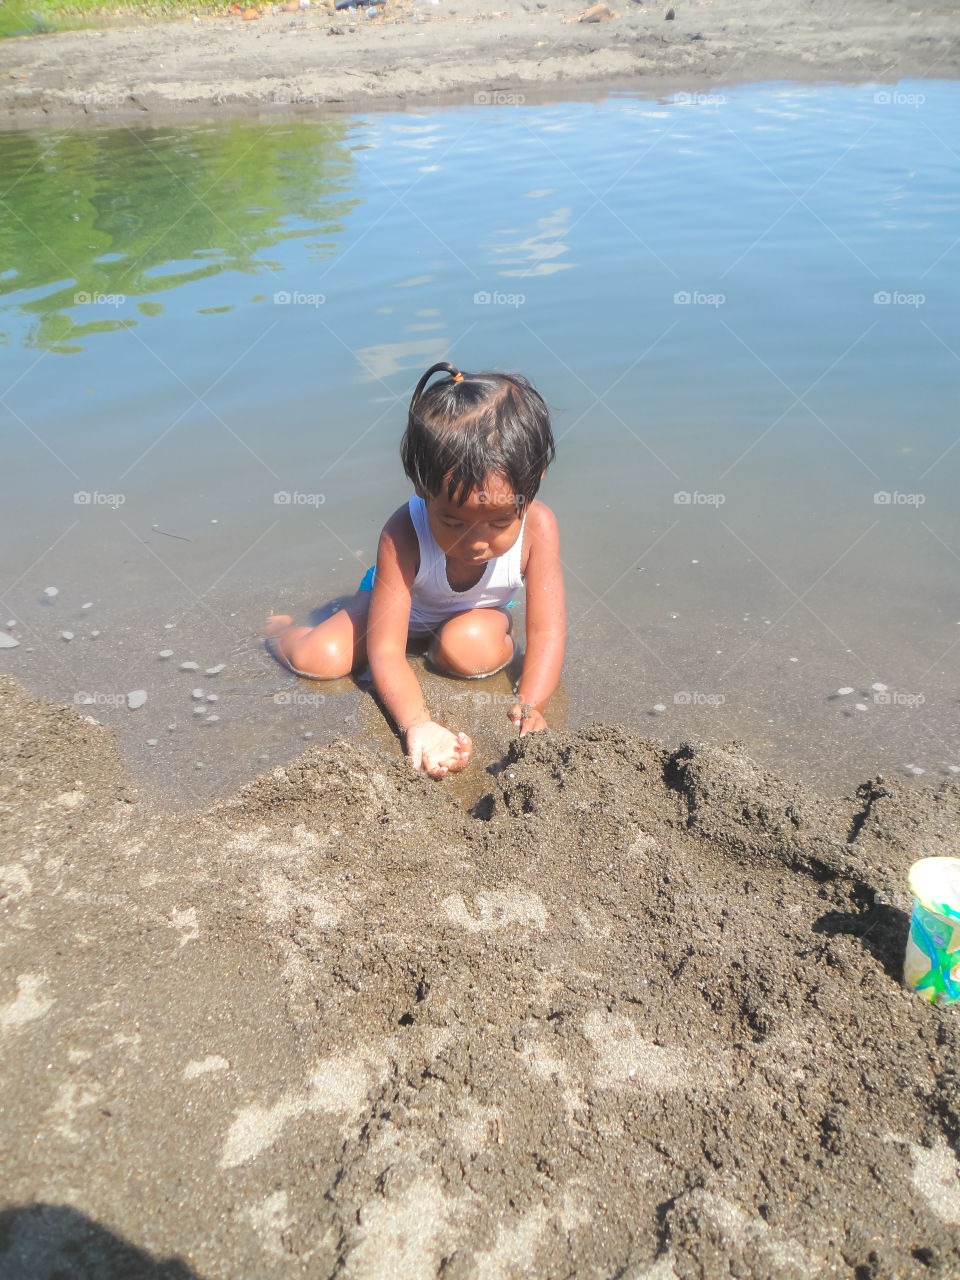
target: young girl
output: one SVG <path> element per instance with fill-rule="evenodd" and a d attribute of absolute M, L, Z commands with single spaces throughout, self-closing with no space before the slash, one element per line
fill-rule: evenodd
<path fill-rule="evenodd" d="M 438 363 L 421 376 L 411 401 L 400 457 L 416 493 L 389 518 L 381 533 L 376 562 L 346 605 L 316 627 L 292 626 L 289 615 L 271 617 L 267 630 L 272 651 L 296 673 L 318 679 L 336 678 L 369 664 L 376 690 L 403 734 L 411 765 L 438 779 L 467 765 L 472 749 L 471 738 L 435 723 L 425 705 L 419 683 L 405 656 L 408 637 L 431 636 L 427 658 L 439 671 L 463 678 L 479 678 L 503 669 L 515 654 L 510 608 L 521 583 L 526 587 L 526 651 L 515 704 L 506 714 L 522 734 L 547 727 L 542 712 L 560 677 L 565 637 L 564 593 L 556 518 L 535 496 L 555 449 L 546 404 L 525 377 L 494 372 L 464 374 L 448 363 Z M 424 391 L 431 376 L 442 371 L 451 375 Z"/>

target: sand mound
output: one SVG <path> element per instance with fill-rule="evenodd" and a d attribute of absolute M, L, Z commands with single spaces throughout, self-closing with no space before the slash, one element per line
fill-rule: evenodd
<path fill-rule="evenodd" d="M 150 815 L 126 789 L 110 736 L 71 711 L 30 702 L 7 680 L 1 695 L 4 932 L 0 1009 L 7 1115 L 2 1138 L 9 1208 L 0 1218 L 0 1273 L 155 1276 L 521 1277 L 936 1277 L 960 1274 L 960 1195 L 956 1012 L 929 1007 L 899 984 L 907 924 L 904 870 L 917 855 L 956 850 L 960 794 L 950 787 L 904 794 L 875 779 L 845 805 L 831 805 L 763 773 L 739 752 L 688 745 L 674 752 L 613 726 L 515 741 L 468 814 L 445 789 L 383 754 L 348 741 L 310 750 L 202 816 Z"/>

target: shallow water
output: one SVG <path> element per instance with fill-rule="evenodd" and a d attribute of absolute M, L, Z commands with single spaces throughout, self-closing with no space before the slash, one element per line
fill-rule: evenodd
<path fill-rule="evenodd" d="M 739 738 L 757 758 L 835 790 L 878 770 L 928 780 L 960 770 L 957 718 L 957 392 L 958 164 L 952 145 L 960 88 L 948 81 L 877 87 L 759 85 L 656 102 L 629 95 L 549 106 L 499 105 L 265 124 L 0 136 L 0 406 L 9 492 L 0 551 L 5 617 L 22 644 L 0 658 L 31 690 L 74 702 L 117 727 L 124 749 L 150 784 L 190 801 L 227 788 L 298 751 L 303 733 L 386 733 L 376 706 L 347 680 L 333 689 L 297 684 L 264 654 L 259 639 L 265 614 L 281 607 L 302 617 L 360 580 L 386 516 L 410 494 L 396 455 L 408 397 L 421 370 L 436 360 L 525 371 L 551 403 L 559 454 L 540 494 L 559 516 L 569 602 L 568 724 L 614 718 L 666 737 Z M 430 681 L 430 694 L 488 739 L 489 759 L 506 733 L 499 706 L 448 682 Z M 145 688 L 147 705 L 129 712 L 122 695 Z"/>

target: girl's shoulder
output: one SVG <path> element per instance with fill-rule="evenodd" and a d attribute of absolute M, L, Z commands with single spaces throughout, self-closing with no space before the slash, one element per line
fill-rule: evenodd
<path fill-rule="evenodd" d="M 409 510 L 408 504 L 405 503 L 394 511 L 385 524 L 381 533 L 381 544 L 386 540 L 395 550 L 397 560 L 401 567 L 408 565 L 412 567 L 414 577 L 419 570 L 420 560 L 420 551 L 419 540 Z"/>
<path fill-rule="evenodd" d="M 525 515 L 524 533 L 521 560 L 521 576 L 525 577 L 531 551 L 535 546 L 538 553 L 559 554 L 559 538 L 557 520 L 552 510 L 540 500 L 534 499 L 527 508 Z"/>

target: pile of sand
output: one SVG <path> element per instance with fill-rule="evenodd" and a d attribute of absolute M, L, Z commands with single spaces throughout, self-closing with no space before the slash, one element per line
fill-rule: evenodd
<path fill-rule="evenodd" d="M 515 741 L 471 811 L 403 762 L 347 741 L 311 750 L 204 815 L 151 814 L 128 787 L 111 733 L 72 710 L 31 701 L 7 678 L 0 682 L 3 932 L 0 995 L 4 1122 L 0 1132 L 8 1209 L 0 1215 L 0 1274 L 22 1276 L 407 1278 L 584 1277 L 947 1277 L 960 1273 L 956 1012 L 927 1006 L 899 982 L 907 922 L 906 868 L 918 856 L 956 851 L 960 792 L 950 787 L 904 794 L 876 779 L 845 804 L 828 805 L 761 772 L 738 752 L 688 746 L 674 752 L 613 726 Z"/>

